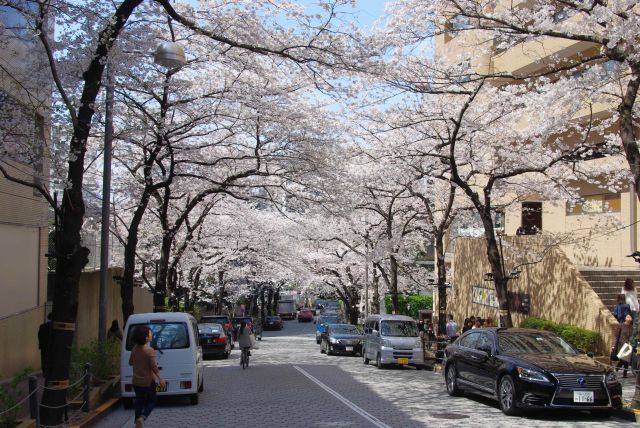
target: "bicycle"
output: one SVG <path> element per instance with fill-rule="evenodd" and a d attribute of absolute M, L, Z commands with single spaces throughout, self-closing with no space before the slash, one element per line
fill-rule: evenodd
<path fill-rule="evenodd" d="M 243 369 L 247 368 L 249 365 L 249 358 L 250 356 L 248 347 L 244 347 L 241 351 L 241 356 L 240 363 Z"/>

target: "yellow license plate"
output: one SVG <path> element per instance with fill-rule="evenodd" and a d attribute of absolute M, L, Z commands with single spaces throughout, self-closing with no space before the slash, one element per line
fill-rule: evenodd
<path fill-rule="evenodd" d="M 398 358 L 397 361 L 398 364 L 403 365 L 409 364 L 409 358 Z"/>
<path fill-rule="evenodd" d="M 165 383 L 164 388 L 159 385 L 158 383 L 156 386 L 156 392 L 166 392 L 168 387 L 168 383 Z"/>

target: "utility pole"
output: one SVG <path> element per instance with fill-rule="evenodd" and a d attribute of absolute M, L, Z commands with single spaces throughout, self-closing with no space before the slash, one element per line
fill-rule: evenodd
<path fill-rule="evenodd" d="M 114 95 L 113 68 L 111 64 L 107 63 L 106 68 L 106 97 L 104 147 L 103 156 L 104 160 L 103 175 L 101 232 L 100 271 L 99 308 L 98 337 L 100 342 L 104 342 L 106 338 L 107 319 L 106 321 L 107 303 L 108 271 L 109 269 L 109 235 L 110 213 L 111 173 L 112 144 L 113 134 L 113 115 Z"/>
<path fill-rule="evenodd" d="M 368 239 L 368 232 L 365 238 L 365 317 L 365 321 L 368 317 L 369 313 L 369 262 Z"/>

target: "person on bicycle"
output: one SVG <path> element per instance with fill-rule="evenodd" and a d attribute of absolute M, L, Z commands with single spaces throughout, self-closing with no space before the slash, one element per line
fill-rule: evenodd
<path fill-rule="evenodd" d="M 252 334 L 251 329 L 246 327 L 246 322 L 242 321 L 238 333 L 238 341 L 241 351 L 246 349 L 248 355 L 251 355 L 249 351 L 253 343 L 252 338 Z"/>

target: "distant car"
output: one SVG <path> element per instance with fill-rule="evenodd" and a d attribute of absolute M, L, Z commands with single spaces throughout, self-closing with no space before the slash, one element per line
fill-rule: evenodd
<path fill-rule="evenodd" d="M 325 332 L 328 325 L 331 324 L 337 324 L 341 322 L 340 317 L 336 315 L 323 315 L 318 318 L 316 325 L 316 343 L 319 344 L 321 343 L 321 335 Z"/>
<path fill-rule="evenodd" d="M 327 355 L 331 355 L 335 353 L 345 353 L 354 355 L 361 353 L 362 347 L 363 332 L 358 326 L 347 324 L 329 324 L 325 332 L 321 336 L 321 353 L 326 353 Z"/>
<path fill-rule="evenodd" d="M 283 319 L 279 316 L 266 316 L 263 323 L 263 329 L 266 330 L 281 330 L 284 326 Z"/>
<path fill-rule="evenodd" d="M 200 319 L 200 323 L 216 323 L 222 325 L 229 338 L 232 348 L 234 348 L 235 344 L 234 332 L 233 325 L 229 316 L 225 315 L 203 315 Z"/>
<path fill-rule="evenodd" d="M 237 337 L 240 326 L 242 322 L 245 322 L 246 326 L 253 331 L 253 319 L 250 317 L 243 316 L 245 317 L 234 317 L 233 320 L 234 336 L 234 340 L 237 340 Z"/>
<path fill-rule="evenodd" d="M 229 338 L 221 324 L 211 323 L 199 323 L 198 325 L 199 341 L 202 348 L 203 356 L 205 358 L 213 356 L 220 356 L 224 358 L 228 358 L 231 351 L 231 345 Z"/>
<path fill-rule="evenodd" d="M 568 409 L 589 410 L 597 414 L 606 416 L 622 406 L 622 388 L 613 369 L 580 352 L 555 334 L 547 331 L 511 328 L 483 328 L 467 331 L 445 349 L 444 370 L 447 392 L 451 395 L 458 395 L 465 391 L 485 394 L 497 400 L 502 411 L 508 415 L 518 414 L 522 409 Z"/>
<path fill-rule="evenodd" d="M 298 322 L 312 322 L 314 319 L 314 314 L 312 310 L 308 308 L 302 308 L 298 313 Z"/>

